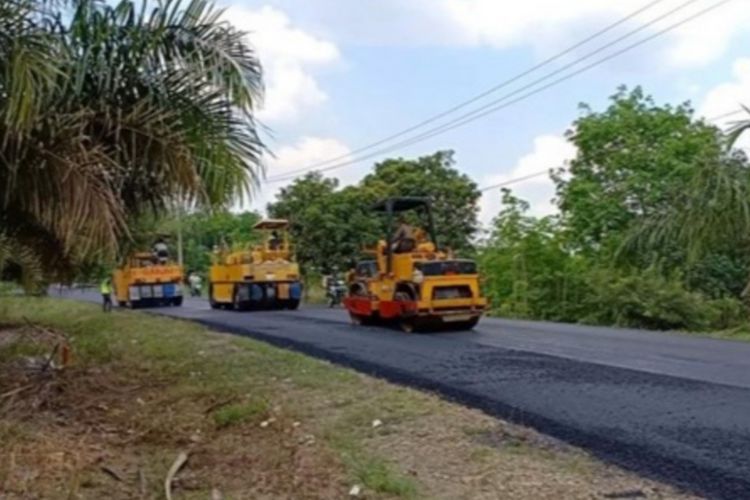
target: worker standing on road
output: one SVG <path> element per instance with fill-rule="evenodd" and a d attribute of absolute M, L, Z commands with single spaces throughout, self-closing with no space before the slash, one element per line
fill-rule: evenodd
<path fill-rule="evenodd" d="M 102 296 L 103 302 L 102 307 L 104 312 L 110 312 L 112 308 L 112 302 L 111 295 L 112 291 L 111 280 L 108 276 L 102 280 L 100 285 L 100 289 Z"/>

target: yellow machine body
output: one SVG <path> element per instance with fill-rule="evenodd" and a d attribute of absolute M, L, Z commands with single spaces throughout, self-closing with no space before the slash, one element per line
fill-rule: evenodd
<path fill-rule="evenodd" d="M 474 261 L 455 258 L 451 252 L 439 251 L 424 231 L 415 230 L 417 236 L 412 249 L 406 252 L 397 252 L 388 247 L 394 243 L 381 240 L 375 249 L 369 252 L 375 257 L 371 260 L 360 262 L 349 278 L 349 293 L 344 302 L 354 322 L 359 324 L 379 320 L 397 321 L 404 331 L 434 327 L 461 330 L 474 328 L 487 306 L 487 299 L 481 295 L 480 280 Z M 408 207 L 428 202 L 420 199 L 398 199 L 393 205 L 398 208 L 398 202 Z"/>
<path fill-rule="evenodd" d="M 220 250 L 214 254 L 214 262 L 210 269 L 210 278 L 209 299 L 213 308 L 230 307 L 238 310 L 251 309 L 268 309 L 279 308 L 296 309 L 300 304 L 302 288 L 298 263 L 294 261 L 293 253 L 288 234 L 288 221 L 281 219 L 262 220 L 253 228 L 267 233 L 263 243 L 254 247 L 233 252 Z M 279 238 L 269 237 L 270 233 L 276 233 Z"/>
<path fill-rule="evenodd" d="M 174 305 L 178 306 L 182 304 L 183 297 L 182 292 L 183 270 L 181 266 L 173 263 L 160 264 L 152 253 L 144 252 L 134 253 L 127 257 L 121 266 L 114 271 L 112 276 L 113 292 L 118 303 L 134 308 L 140 307 Z"/>

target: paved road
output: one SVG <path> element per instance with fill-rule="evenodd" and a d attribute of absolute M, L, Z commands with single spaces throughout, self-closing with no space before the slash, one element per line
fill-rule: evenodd
<path fill-rule="evenodd" d="M 277 312 L 212 311 L 203 300 L 189 299 L 182 308 L 158 309 L 160 313 L 192 320 L 220 329 L 301 351 L 401 383 L 433 390 L 486 412 L 530 426 L 568 442 L 589 449 L 592 453 L 645 475 L 667 481 L 711 498 L 750 498 L 750 344 L 674 334 L 485 318 L 475 332 L 410 335 L 383 328 L 351 326 L 344 311 L 315 308 Z"/>

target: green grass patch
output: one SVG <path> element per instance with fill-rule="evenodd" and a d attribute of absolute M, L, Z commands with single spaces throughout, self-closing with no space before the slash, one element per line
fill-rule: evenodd
<path fill-rule="evenodd" d="M 268 405 L 265 401 L 259 400 L 237 404 L 229 404 L 217 409 L 213 414 L 214 421 L 219 428 L 245 423 L 252 421 L 258 421 L 268 412 Z"/>

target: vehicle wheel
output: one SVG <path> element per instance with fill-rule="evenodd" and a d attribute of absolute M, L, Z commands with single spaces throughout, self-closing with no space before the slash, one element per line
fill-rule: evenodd
<path fill-rule="evenodd" d="M 239 291 L 237 287 L 235 287 L 233 295 L 233 299 L 232 306 L 235 311 L 240 311 L 244 309 L 244 307 L 241 300 L 239 295 Z"/>
<path fill-rule="evenodd" d="M 353 313 L 350 313 L 350 320 L 352 325 L 357 326 L 366 326 L 370 324 L 370 317 Z"/>
<path fill-rule="evenodd" d="M 299 308 L 300 304 L 300 300 L 298 299 L 292 299 L 287 302 L 286 307 L 289 310 L 296 310 Z"/>
<path fill-rule="evenodd" d="M 456 324 L 455 330 L 462 331 L 468 331 L 473 329 L 478 323 L 480 318 L 476 317 L 469 320 L 465 322 L 463 322 Z"/>
<path fill-rule="evenodd" d="M 172 305 L 178 307 L 182 306 L 183 301 L 183 297 L 178 297 L 173 299 L 172 300 Z"/>
<path fill-rule="evenodd" d="M 400 330 L 405 333 L 414 333 L 416 330 L 416 325 L 414 319 L 410 318 L 403 318 L 399 320 L 398 325 Z"/>
<path fill-rule="evenodd" d="M 214 297 L 214 293 L 213 286 L 209 286 L 209 304 L 212 309 L 219 309 L 220 307 L 219 303 L 215 301 Z"/>
<path fill-rule="evenodd" d="M 410 317 L 401 317 L 398 321 L 398 325 L 400 330 L 406 333 L 412 333 L 416 331 L 417 327 L 416 318 Z M 397 291 L 394 295 L 394 300 L 398 302 L 409 302 L 415 300 L 408 292 L 404 291 Z"/>

